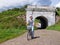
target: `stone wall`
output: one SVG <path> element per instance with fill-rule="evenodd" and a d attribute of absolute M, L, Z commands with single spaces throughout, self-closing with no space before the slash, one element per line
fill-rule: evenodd
<path fill-rule="evenodd" d="M 26 20 L 28 22 L 30 16 L 32 15 L 33 16 L 33 20 L 35 20 L 35 18 L 41 16 L 45 17 L 48 20 L 48 26 L 50 26 L 55 24 L 55 8 L 54 7 L 45 7 L 45 8 L 44 7 L 41 7 L 41 6 L 39 7 L 37 6 L 37 7 L 32 7 L 32 6 L 29 6 L 27 7 L 27 11 L 26 11 Z M 40 9 L 44 10 L 44 11 L 41 11 L 41 10 L 40 11 L 37 10 L 37 11 L 35 9 L 39 8 Z M 46 9 L 50 9 L 50 11 L 46 11 Z M 28 10 L 28 9 L 30 9 Z M 33 9 L 34 8 L 34 9 Z M 51 9 L 50 8 L 51 8 Z M 31 10 L 32 9 L 32 10 Z M 45 9 L 45 10 L 44 9 Z M 53 10 L 53 11 L 52 11 Z"/>

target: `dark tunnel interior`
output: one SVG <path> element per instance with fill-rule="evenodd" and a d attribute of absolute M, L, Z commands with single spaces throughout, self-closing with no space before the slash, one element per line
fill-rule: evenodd
<path fill-rule="evenodd" d="M 41 26 L 39 29 L 45 29 L 48 25 L 48 21 L 45 17 L 41 16 L 37 17 L 36 19 L 40 20 Z"/>

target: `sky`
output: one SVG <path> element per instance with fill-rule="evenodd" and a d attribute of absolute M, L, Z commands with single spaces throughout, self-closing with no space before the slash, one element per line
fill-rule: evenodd
<path fill-rule="evenodd" d="M 11 9 L 15 7 L 20 7 L 26 5 L 24 4 L 36 5 L 44 5 L 53 6 L 57 7 L 57 5 L 60 6 L 60 0 L 0 0 L 0 11 L 4 10 Z"/>

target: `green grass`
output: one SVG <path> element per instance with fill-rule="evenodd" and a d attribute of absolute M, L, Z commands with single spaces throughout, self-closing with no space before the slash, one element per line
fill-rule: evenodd
<path fill-rule="evenodd" d="M 25 18 L 22 17 L 27 16 L 25 14 L 26 12 L 24 7 L 20 7 L 22 8 L 18 8 L 10 9 L 6 11 L 1 12 L 0 15 L 0 43 L 1 43 L 8 40 L 19 36 L 25 33 L 26 31 L 26 25 Z M 20 16 L 20 18 L 16 18 L 19 16 Z"/>
<path fill-rule="evenodd" d="M 58 16 L 60 16 L 60 11 L 56 11 Z"/>
<path fill-rule="evenodd" d="M 49 30 L 53 30 L 60 31 L 60 20 L 59 22 L 52 26 L 46 28 Z"/>
<path fill-rule="evenodd" d="M 33 22 L 38 23 L 41 21 L 39 19 L 34 19 L 36 20 Z"/>
<path fill-rule="evenodd" d="M 0 13 L 0 29 L 14 28 L 15 27 L 15 28 L 21 27 L 21 26 L 26 26 L 26 24 L 25 24 L 25 17 L 24 16 L 27 16 L 25 15 L 26 11 L 24 10 L 24 8 L 21 7 L 21 8 L 8 9 L 10 10 L 4 11 Z M 20 18 L 17 18 L 19 16 Z M 22 9 L 21 9 L 22 8 Z M 23 17 L 24 17 L 24 18 Z M 24 23 L 23 23 L 24 22 Z"/>
<path fill-rule="evenodd" d="M 17 28 L 5 29 L 0 29 L 0 43 L 1 43 L 8 40 L 19 36 L 25 33 L 26 32 L 26 28 L 24 27 L 20 27 L 22 28 L 19 28 L 15 29 Z"/>

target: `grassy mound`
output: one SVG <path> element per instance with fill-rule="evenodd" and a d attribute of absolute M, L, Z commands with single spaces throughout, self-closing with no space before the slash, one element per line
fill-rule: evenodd
<path fill-rule="evenodd" d="M 25 33 L 27 31 L 22 29 L 25 29 L 23 28 L 19 29 L 13 28 L 11 29 L 0 29 L 0 43 L 1 43 L 8 40 L 19 36 Z"/>
<path fill-rule="evenodd" d="M 52 26 L 46 28 L 49 30 L 56 30 L 60 31 L 60 20 L 59 22 Z"/>
<path fill-rule="evenodd" d="M 26 10 L 25 12 L 25 7 L 20 7 L 22 8 L 18 8 L 10 9 L 6 11 L 1 12 L 0 15 L 0 43 L 4 42 L 5 41 L 16 37 L 23 34 L 25 31 L 26 33 L 26 24 L 25 20 L 26 22 L 25 18 L 26 14 L 25 16 Z"/>

